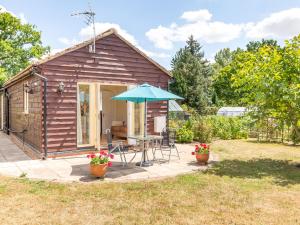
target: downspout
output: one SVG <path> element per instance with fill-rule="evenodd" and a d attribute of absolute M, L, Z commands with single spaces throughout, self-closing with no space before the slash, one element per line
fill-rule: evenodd
<path fill-rule="evenodd" d="M 10 112 L 9 107 L 10 103 L 9 102 L 9 94 L 6 88 L 4 92 L 6 99 L 6 131 L 7 135 L 9 135 L 10 127 L 10 120 L 9 116 Z"/>
<path fill-rule="evenodd" d="M 38 72 L 33 71 L 33 75 L 38 77 L 42 79 L 44 83 L 44 87 L 43 104 L 44 105 L 43 112 L 44 116 L 43 117 L 44 135 L 44 154 L 43 159 L 46 159 L 48 155 L 48 147 L 47 128 L 47 78 L 43 76 L 42 75 L 37 73 Z"/>

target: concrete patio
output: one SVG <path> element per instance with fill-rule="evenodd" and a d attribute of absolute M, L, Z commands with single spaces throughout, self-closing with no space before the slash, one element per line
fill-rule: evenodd
<path fill-rule="evenodd" d="M 60 182 L 80 181 L 81 182 L 91 182 L 99 180 L 89 175 L 89 159 L 84 155 L 43 160 L 32 160 L 20 149 L 15 145 L 11 141 L 5 134 L 0 133 L 0 175 L 18 177 L 22 175 L 28 178 L 37 179 L 48 180 Z M 211 164 L 218 160 L 218 156 L 211 154 L 208 166 L 201 166 L 196 163 L 195 157 L 191 155 L 191 151 L 194 149 L 194 145 L 188 144 L 185 145 L 179 144 L 177 145 L 181 159 L 179 160 L 176 156 L 172 156 L 169 163 L 164 160 L 156 161 L 152 167 L 138 167 L 134 164 L 141 159 L 141 153 L 138 153 L 134 161 L 127 166 L 123 167 L 120 161 L 120 157 L 116 155 L 113 161 L 113 166 L 109 168 L 108 172 L 105 178 L 106 181 L 127 181 L 132 180 L 155 179 L 174 176 L 181 174 L 207 169 Z M 156 155 L 157 159 L 162 157 L 158 150 Z M 126 158 L 130 159 L 132 155 L 128 154 Z"/>

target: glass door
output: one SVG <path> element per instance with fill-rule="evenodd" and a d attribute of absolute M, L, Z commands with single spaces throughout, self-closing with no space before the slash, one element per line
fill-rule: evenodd
<path fill-rule="evenodd" d="M 88 84 L 79 84 L 78 86 L 77 99 L 77 142 L 78 146 L 90 145 L 91 143 L 91 86 Z"/>

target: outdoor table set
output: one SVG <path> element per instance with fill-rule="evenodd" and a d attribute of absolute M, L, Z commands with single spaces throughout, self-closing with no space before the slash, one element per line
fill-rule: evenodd
<path fill-rule="evenodd" d="M 153 141 L 162 140 L 162 137 L 153 135 L 147 135 L 147 102 L 164 101 L 179 99 L 183 99 L 183 98 L 164 90 L 160 88 L 155 87 L 146 83 L 132 89 L 126 91 L 112 98 L 114 100 L 120 100 L 133 102 L 137 104 L 144 103 L 145 110 L 144 117 L 144 129 L 143 136 L 139 136 L 127 137 L 132 138 L 137 140 L 141 142 L 142 144 L 143 156 L 142 154 L 143 160 L 137 165 L 142 166 L 151 166 L 152 162 L 149 161 L 147 153 L 148 148 L 147 143 L 153 143 Z"/>
<path fill-rule="evenodd" d="M 160 146 L 162 141 L 163 137 L 158 135 L 150 135 L 146 136 L 130 136 L 127 138 L 137 140 L 140 144 L 142 152 L 142 159 L 140 162 L 136 163 L 137 166 L 146 167 L 151 166 L 153 165 L 153 161 L 154 159 L 155 161 L 155 153 L 156 152 L 152 151 L 153 155 L 153 158 L 152 162 L 150 159 L 149 161 L 148 151 L 150 147 L 150 145 L 152 145 L 152 149 L 158 145 Z"/>

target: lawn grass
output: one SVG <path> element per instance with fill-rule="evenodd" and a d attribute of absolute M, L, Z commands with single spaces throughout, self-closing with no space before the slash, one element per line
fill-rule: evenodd
<path fill-rule="evenodd" d="M 259 144 L 254 142 L 236 140 L 238 141 L 218 141 L 214 143 L 212 149 L 220 155 L 222 161 L 205 173 L 201 172 L 157 181 L 122 183 L 110 183 L 100 182 L 89 184 L 63 184 L 40 181 L 32 181 L 25 178 L 16 179 L 0 177 L 0 224 L 183 224 L 277 224 L 300 224 L 300 169 L 294 165 L 300 162 L 300 147 L 293 147 L 274 144 Z"/>

